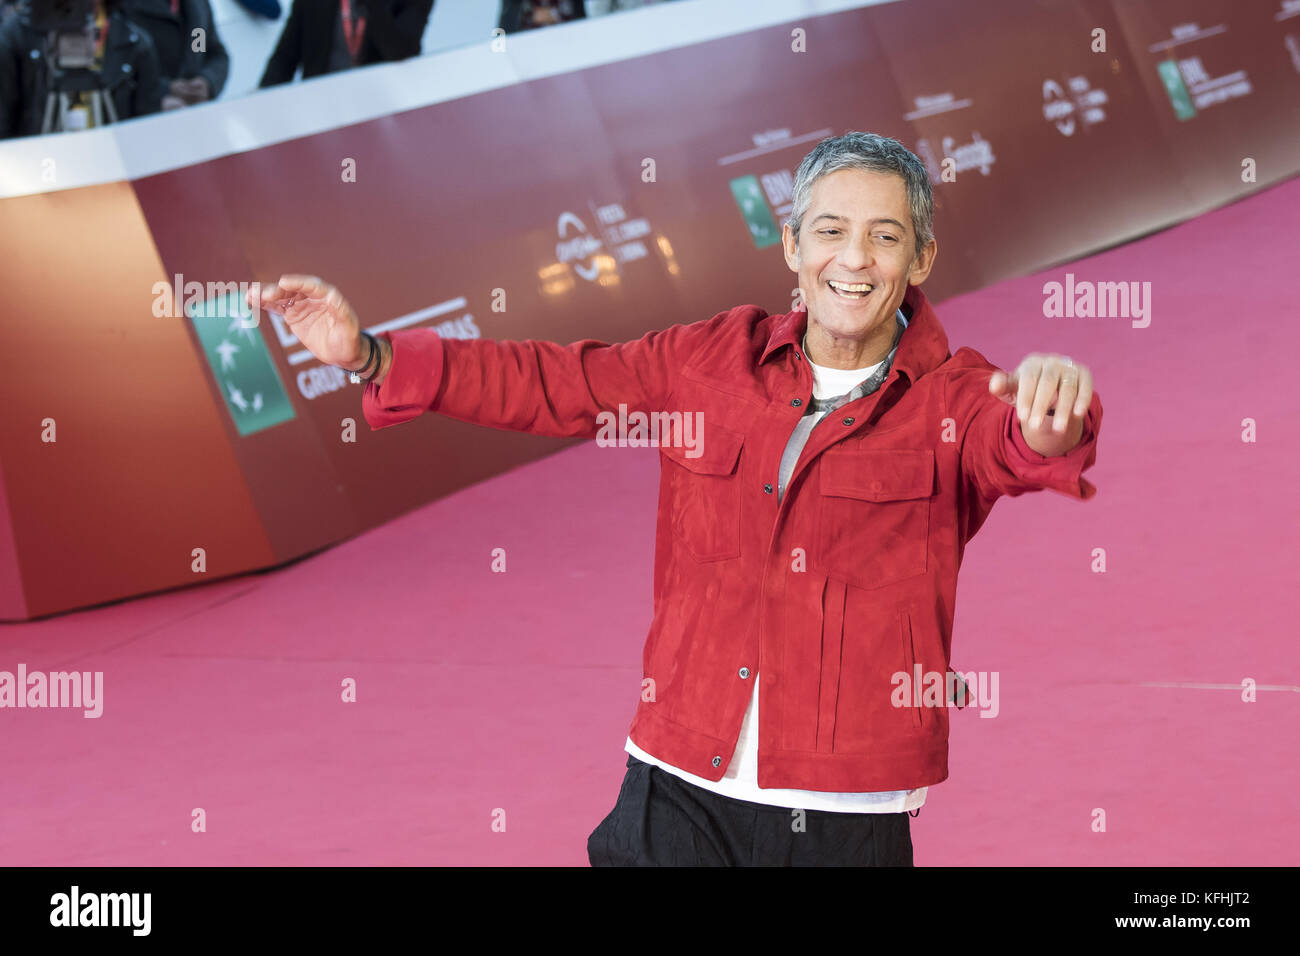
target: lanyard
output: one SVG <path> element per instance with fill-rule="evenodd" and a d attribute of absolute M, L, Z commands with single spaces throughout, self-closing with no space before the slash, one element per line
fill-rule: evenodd
<path fill-rule="evenodd" d="M 97 69 L 102 64 L 104 48 L 109 30 L 109 21 L 102 8 L 97 11 L 95 22 L 95 51 L 94 62 Z"/>
<path fill-rule="evenodd" d="M 365 29 L 366 20 L 364 16 L 359 17 L 355 25 L 355 34 L 353 29 L 350 0 L 341 0 L 343 28 L 351 59 L 355 63 L 357 59 Z"/>

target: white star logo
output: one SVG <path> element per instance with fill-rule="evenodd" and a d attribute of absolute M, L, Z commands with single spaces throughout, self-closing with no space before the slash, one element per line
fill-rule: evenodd
<path fill-rule="evenodd" d="M 230 395 L 230 402 L 242 411 L 248 411 L 248 404 L 241 391 L 232 385 L 227 380 L 226 385 Z"/>
<path fill-rule="evenodd" d="M 250 343 L 254 341 L 254 331 L 253 327 L 249 327 L 244 324 L 243 317 L 237 310 L 232 310 L 232 320 L 226 331 L 229 332 L 236 331 L 240 331 L 248 336 Z M 246 315 L 251 315 L 251 313 L 243 313 Z"/>
<path fill-rule="evenodd" d="M 222 370 L 233 369 L 235 365 L 233 355 L 240 350 L 238 346 L 225 339 L 218 345 L 215 350 L 221 357 L 221 366 Z"/>

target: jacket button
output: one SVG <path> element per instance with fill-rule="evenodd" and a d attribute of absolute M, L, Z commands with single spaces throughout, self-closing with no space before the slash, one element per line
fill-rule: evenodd
<path fill-rule="evenodd" d="M 750 676 L 750 672 L 747 667 L 743 667 L 739 669 L 739 675 L 742 679 L 746 679 Z"/>
<path fill-rule="evenodd" d="M 844 426 L 849 426 L 853 424 L 856 418 L 850 417 L 846 417 L 843 421 Z"/>
<path fill-rule="evenodd" d="M 797 407 L 802 405 L 802 399 L 796 398 L 791 401 L 791 405 Z"/>
<path fill-rule="evenodd" d="M 879 481 L 873 481 L 871 487 L 873 491 L 878 491 L 882 490 L 883 484 Z"/>
<path fill-rule="evenodd" d="M 712 759 L 712 764 L 715 768 L 720 766 L 722 757 L 718 756 L 714 756 Z"/>
<path fill-rule="evenodd" d="M 770 494 L 773 492 L 773 486 L 769 483 L 764 485 L 764 489 L 765 493 Z"/>

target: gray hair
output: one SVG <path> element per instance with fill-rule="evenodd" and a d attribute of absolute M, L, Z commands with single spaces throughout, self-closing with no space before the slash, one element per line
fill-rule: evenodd
<path fill-rule="evenodd" d="M 895 174 L 902 178 L 906 187 L 915 237 L 915 254 L 919 253 L 933 238 L 933 195 L 929 174 L 920 159 L 897 140 L 868 132 L 848 132 L 841 136 L 827 138 L 818 143 L 802 160 L 794 179 L 792 212 L 788 222 L 794 234 L 796 246 L 801 225 L 811 200 L 811 186 L 822 177 L 842 169 L 856 169 Z"/>

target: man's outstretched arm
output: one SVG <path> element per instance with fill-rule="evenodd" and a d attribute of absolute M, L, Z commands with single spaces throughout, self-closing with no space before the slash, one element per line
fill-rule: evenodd
<path fill-rule="evenodd" d="M 598 414 L 617 411 L 620 404 L 641 412 L 661 411 L 676 380 L 677 370 L 696 342 L 711 334 L 722 314 L 713 320 L 651 332 L 634 341 L 611 344 L 588 338 L 567 345 L 538 340 L 443 339 L 433 329 L 412 329 L 380 333 L 376 338 L 386 341 L 392 360 L 381 382 L 367 384 L 363 397 L 363 414 L 373 430 L 399 424 L 431 411 L 465 422 L 553 437 L 596 437 L 601 427 Z"/>
<path fill-rule="evenodd" d="M 431 410 L 466 422 L 554 437 L 595 437 L 602 428 L 598 415 L 626 406 L 629 411 L 661 411 L 684 361 L 727 320 L 745 321 L 745 306 L 707 320 L 647 333 L 636 341 L 610 344 L 587 338 L 568 345 L 532 340 L 443 339 L 432 329 L 410 329 L 379 333 L 380 374 L 364 388 L 363 413 L 372 430 L 399 424 Z M 254 287 L 249 294 L 250 309 L 269 308 L 283 314 L 287 326 L 321 362 L 348 370 L 369 367 L 370 347 L 361 336 L 362 323 L 338 289 L 315 276 L 285 275 L 274 285 Z"/>
<path fill-rule="evenodd" d="M 1097 490 L 1081 473 L 1094 463 L 1102 412 L 1100 397 L 1094 390 L 1090 369 L 1055 355 L 1032 353 L 1010 374 L 992 367 L 973 350 L 963 349 L 968 366 L 952 372 L 947 387 L 947 409 L 959 426 L 963 474 L 984 498 L 993 500 L 1002 495 L 1015 496 L 1032 490 L 1051 489 L 1082 500 L 1093 497 Z"/>

